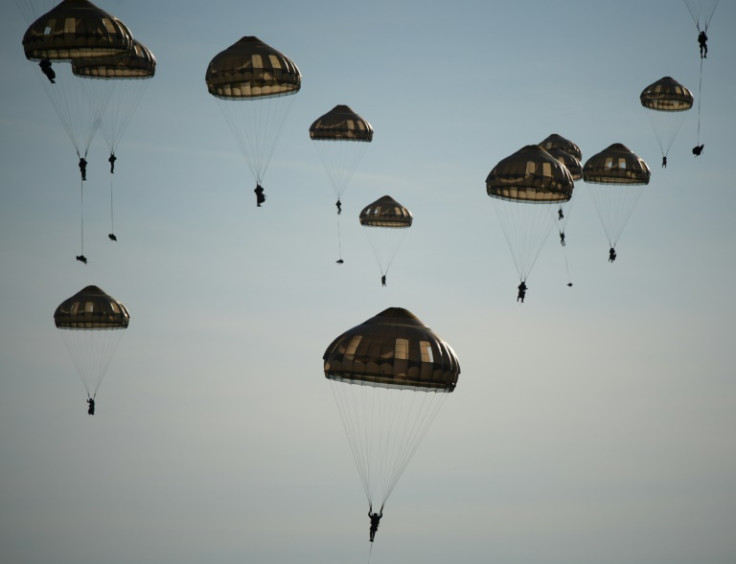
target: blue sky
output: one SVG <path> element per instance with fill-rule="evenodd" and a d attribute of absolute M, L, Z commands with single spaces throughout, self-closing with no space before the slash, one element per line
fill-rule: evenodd
<path fill-rule="evenodd" d="M 371 562 L 502 562 L 512 564 L 731 564 L 736 553 L 732 525 L 736 518 L 736 384 L 733 378 L 734 262 L 733 109 L 736 7 L 721 1 L 709 30 L 709 56 L 704 66 L 701 124 L 702 157 L 692 157 L 698 114 L 690 110 L 662 170 L 658 143 L 637 97 L 645 86 L 668 74 L 697 92 L 699 73 L 697 32 L 684 3 L 667 1 L 455 2 L 150 2 L 127 0 L 98 5 L 119 17 L 157 57 L 158 68 L 119 147 L 115 178 L 117 244 L 109 241 L 107 149 L 99 135 L 91 146 L 85 198 L 85 266 L 73 260 L 79 249 L 79 182 L 76 155 L 20 43 L 28 23 L 12 1 L 0 5 L 1 86 L 0 325 L 0 561 L 16 563 L 327 562 L 364 561 L 368 551 L 366 502 L 322 367 L 322 353 L 335 336 L 390 306 L 406 307 L 454 347 L 462 368 L 459 382 L 389 500 Z M 530 276 L 526 304 L 515 302 L 518 277 L 484 182 L 499 159 L 557 132 L 580 145 L 584 160 L 617 141 L 647 160 L 653 175 L 618 244 L 618 261 L 607 263 L 608 244 L 584 182 L 577 182 L 564 252 L 552 234 Z M 203 78 L 209 59 L 244 35 L 254 35 L 290 56 L 304 75 L 265 178 L 268 202 L 255 208 L 252 176 Z M 86 285 L 95 283 L 127 305 L 132 319 L 100 389 L 96 417 L 85 415 L 85 393 L 51 317 L 57 304 Z M 310 123 L 337 104 L 347 104 L 372 124 L 376 132 L 343 199 L 342 245 L 345 264 L 337 266 L 335 199 L 308 130 Z M 385 286 L 357 217 L 361 208 L 388 193 L 415 215 Z"/>

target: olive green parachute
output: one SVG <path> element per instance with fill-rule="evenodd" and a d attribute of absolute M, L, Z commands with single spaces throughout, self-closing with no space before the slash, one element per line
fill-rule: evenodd
<path fill-rule="evenodd" d="M 582 179 L 582 164 L 578 158 L 560 148 L 554 148 L 546 149 L 549 154 L 555 158 L 567 168 L 570 173 L 573 180 L 578 180 Z"/>
<path fill-rule="evenodd" d="M 447 396 L 455 389 L 460 371 L 459 362 L 452 348 L 405 308 L 392 307 L 341 334 L 328 346 L 323 356 L 325 377 L 329 380 L 369 504 L 377 508 L 385 503 Z"/>
<path fill-rule="evenodd" d="M 282 53 L 253 36 L 246 36 L 216 55 L 209 63 L 205 78 L 208 90 L 218 101 L 221 110 L 256 181 L 257 187 L 260 187 L 270 162 L 280 133 L 291 105 L 292 95 L 297 93 L 301 86 L 301 75 L 296 65 Z"/>
<path fill-rule="evenodd" d="M 496 212 L 521 281 L 526 281 L 533 266 L 537 259 L 553 225 L 552 220 L 554 212 L 562 204 L 570 200 L 573 192 L 574 184 L 570 171 L 558 160 L 538 145 L 528 145 L 498 162 L 487 176 L 486 181 L 487 194 L 492 198 Z"/>
<path fill-rule="evenodd" d="M 571 215 L 573 203 L 577 198 L 571 198 L 565 202 L 561 202 L 557 207 L 552 209 L 553 215 L 553 222 L 558 232 L 561 245 L 566 247 L 567 235 L 567 224 Z M 582 164 L 576 157 L 569 153 L 558 147 L 547 148 L 549 154 L 555 158 L 567 168 L 571 176 L 574 181 L 582 179 Z M 569 270 L 569 261 L 565 253 L 565 261 L 568 278 L 570 277 Z"/>
<path fill-rule="evenodd" d="M 609 244 L 610 250 L 614 249 L 630 216 L 643 193 L 643 189 L 649 182 L 651 174 L 648 166 L 643 160 L 621 143 L 614 143 L 604 150 L 594 155 L 587 160 L 583 168 L 583 178 L 586 183 L 590 183 L 589 189 L 592 196 Z"/>
<path fill-rule="evenodd" d="M 342 214 L 343 196 L 368 145 L 373 139 L 373 129 L 370 123 L 356 113 L 348 105 L 337 105 L 331 110 L 314 121 L 309 128 L 309 134 L 318 153 L 329 178 L 336 200 L 337 213 Z M 340 217 L 337 223 L 339 257 L 338 262 L 342 264 Z"/>
<path fill-rule="evenodd" d="M 491 170 L 486 180 L 487 194 L 493 198 L 522 202 L 537 203 L 553 203 L 569 200 L 572 195 L 573 181 L 569 171 L 559 161 L 538 145 L 527 145 L 515 153 L 503 159 Z"/>
<path fill-rule="evenodd" d="M 666 76 L 644 88 L 640 95 L 640 103 L 646 110 L 647 115 L 658 142 L 662 156 L 667 157 L 674 141 L 684 121 L 684 112 L 692 108 L 694 99 L 692 94 L 685 86 L 668 76 Z M 663 159 L 663 166 L 667 165 L 667 161 Z"/>
<path fill-rule="evenodd" d="M 56 308 L 54 315 L 55 325 L 60 331 L 87 393 L 89 398 L 94 398 L 105 375 L 110 362 L 124 331 L 128 328 L 130 317 L 128 310 L 123 304 L 96 286 L 90 285 L 64 301 Z"/>
<path fill-rule="evenodd" d="M 640 99 L 642 106 L 654 110 L 668 112 L 678 112 L 688 110 L 693 106 L 693 96 L 687 88 L 669 76 L 666 76 L 647 86 L 640 94 Z"/>
<path fill-rule="evenodd" d="M 372 141 L 374 131 L 370 123 L 356 113 L 348 105 L 336 105 L 333 109 L 321 116 L 310 125 L 309 132 L 311 140 L 330 141 L 357 141 L 368 142 Z"/>
<path fill-rule="evenodd" d="M 71 62 L 72 74 L 80 79 L 92 104 L 105 108 L 100 121 L 100 128 L 109 152 L 110 172 L 114 174 L 118 146 L 136 111 L 151 78 L 155 75 L 156 59 L 152 52 L 144 45 L 134 38 L 132 49 L 122 54 L 84 59 L 76 59 Z M 110 175 L 110 202 L 111 240 L 117 240 L 114 233 L 113 192 L 114 176 Z"/>
<path fill-rule="evenodd" d="M 589 158 L 586 162 L 583 169 L 583 178 L 585 182 L 593 183 L 608 184 L 644 185 L 649 183 L 651 173 L 647 164 L 639 157 L 624 145 L 620 143 L 614 143 L 607 148 Z"/>
<path fill-rule="evenodd" d="M 580 160 L 582 159 L 582 152 L 578 145 L 559 134 L 553 133 L 538 144 L 546 150 L 555 149 L 560 149 L 565 152 Z"/>
<path fill-rule="evenodd" d="M 408 228 L 413 224 L 413 215 L 407 208 L 395 200 L 391 196 L 385 195 L 362 209 L 359 215 L 360 224 L 367 228 L 366 233 L 373 251 L 382 276 L 382 281 L 384 285 L 388 271 L 394 260 L 402 243 Z"/>
<path fill-rule="evenodd" d="M 63 0 L 57 6 L 34 21 L 27 30 L 23 38 L 23 45 L 26 57 L 31 60 L 68 60 L 112 55 L 130 51 L 132 44 L 132 34 L 122 22 L 110 14 L 102 10 L 87 0 Z"/>
<path fill-rule="evenodd" d="M 391 197 L 392 196 L 385 195 L 363 208 L 360 213 L 359 218 L 361 225 L 369 227 L 406 228 L 411 226 L 413 221 L 413 217 L 410 211 Z"/>
<path fill-rule="evenodd" d="M 295 64 L 282 53 L 253 36 L 246 36 L 218 54 L 210 61 L 206 73 L 206 81 L 209 93 L 216 97 L 228 99 L 262 98 L 293 94 L 299 91 L 301 84 L 301 75 Z"/>
<path fill-rule="evenodd" d="M 134 38 L 131 49 L 121 54 L 83 59 L 72 60 L 72 71 L 74 75 L 81 77 L 107 79 L 148 79 L 154 76 L 156 68 L 156 58 L 149 49 Z"/>

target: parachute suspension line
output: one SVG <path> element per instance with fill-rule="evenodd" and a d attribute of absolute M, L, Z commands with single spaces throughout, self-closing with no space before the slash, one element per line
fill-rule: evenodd
<path fill-rule="evenodd" d="M 341 225 L 340 214 L 337 214 L 337 218 L 336 222 L 337 226 L 337 231 L 338 253 L 338 263 L 343 263 L 342 255 L 341 232 Z"/>
<path fill-rule="evenodd" d="M 366 234 L 368 237 L 382 276 L 386 276 L 390 268 L 407 233 L 407 228 L 377 227 L 367 227 Z M 396 231 L 402 232 L 397 235 Z"/>
<path fill-rule="evenodd" d="M 697 141 L 696 145 L 700 145 L 701 116 L 702 85 L 703 79 L 703 63 L 704 59 L 700 57 L 700 71 L 699 75 L 698 98 L 698 106 L 697 110 L 698 114 L 697 123 Z"/>
<path fill-rule="evenodd" d="M 384 506 L 387 500 L 445 400 L 448 394 L 443 392 L 388 389 L 382 386 L 368 386 L 331 380 L 331 387 L 368 502 L 374 507 Z"/>
<path fill-rule="evenodd" d="M 114 177 L 113 173 L 110 176 L 110 222 L 111 220 L 110 235 L 114 234 Z"/>
<path fill-rule="evenodd" d="M 77 369 L 78 375 L 89 398 L 95 398 L 98 391 L 105 377 L 113 355 L 118 346 L 124 332 L 120 329 L 62 329 L 61 334 L 65 345 L 70 354 Z"/>
<path fill-rule="evenodd" d="M 337 383 L 330 381 L 330 385 L 340 416 L 341 421 L 346 432 L 350 448 L 353 455 L 354 461 L 364 488 L 365 494 L 370 503 L 371 497 L 371 493 L 368 486 L 368 477 L 365 471 L 368 467 L 367 462 L 357 442 L 360 437 L 361 422 L 353 420 L 351 416 L 358 417 L 358 411 L 349 402 L 348 393 L 340 394 L 341 389 L 339 386 L 349 384 Z M 365 422 L 362 422 L 362 428 L 366 429 Z M 367 410 L 363 410 L 362 413 L 367 413 Z"/>
<path fill-rule="evenodd" d="M 257 183 L 261 185 L 275 149 L 276 142 L 283 127 L 292 104 L 291 95 L 257 99 L 218 99 L 218 104 Z"/>
<path fill-rule="evenodd" d="M 84 180 L 80 178 L 80 255 L 84 257 Z"/>
<path fill-rule="evenodd" d="M 400 462 L 394 466 L 394 471 L 388 482 L 390 484 L 381 505 L 387 500 L 427 432 L 443 404 L 448 394 L 443 392 L 431 392 L 403 390 L 399 392 L 407 395 L 414 394 L 424 394 L 423 400 L 415 413 L 410 409 L 403 408 L 402 411 L 406 412 L 405 418 L 411 420 L 409 439 L 404 443 L 405 447 L 397 450 L 398 455 L 396 459 Z"/>

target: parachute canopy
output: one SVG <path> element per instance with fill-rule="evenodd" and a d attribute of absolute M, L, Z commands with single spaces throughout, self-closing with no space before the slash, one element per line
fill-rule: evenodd
<path fill-rule="evenodd" d="M 406 228 L 411 226 L 413 221 L 413 217 L 410 211 L 391 197 L 392 196 L 385 195 L 367 206 L 360 212 L 359 219 L 361 225 L 371 227 Z"/>
<path fill-rule="evenodd" d="M 548 153 L 555 158 L 567 168 L 570 173 L 573 180 L 578 180 L 582 179 L 582 164 L 576 157 L 560 148 L 552 147 L 554 148 L 547 149 Z"/>
<path fill-rule="evenodd" d="M 325 376 L 329 379 L 353 384 L 394 388 L 421 388 L 451 393 L 456 385 L 460 371 L 458 360 L 452 348 L 438 337 L 413 314 L 404 308 L 392 307 L 338 336 L 328 347 L 323 356 Z"/>
<path fill-rule="evenodd" d="M 538 144 L 546 150 L 555 149 L 560 149 L 580 160 L 582 159 L 582 152 L 578 145 L 558 134 L 553 133 Z"/>
<path fill-rule="evenodd" d="M 131 49 L 133 39 L 130 31 L 121 21 L 96 6 L 87 0 L 63 0 L 62 2 L 32 23 L 23 36 L 23 45 L 26 57 L 31 60 L 49 59 L 54 60 L 68 60 L 113 55 L 126 52 Z"/>
<path fill-rule="evenodd" d="M 72 61 L 72 71 L 74 75 L 81 77 L 107 79 L 146 79 L 154 76 L 156 67 L 156 60 L 152 52 L 138 41 L 134 39 L 132 49 L 124 53 L 110 56 L 85 59 L 77 59 Z"/>
<path fill-rule="evenodd" d="M 522 202 L 537 203 L 548 203 L 566 201 L 571 197 L 574 184 L 570 173 L 567 168 L 545 150 L 538 145 L 527 145 L 515 153 L 503 159 L 491 170 L 486 180 L 487 193 L 490 197 Z"/>
<path fill-rule="evenodd" d="M 583 178 L 585 182 L 608 184 L 648 184 L 651 174 L 648 165 L 639 157 L 624 145 L 620 143 L 614 143 L 607 148 L 589 158 L 583 168 Z"/>
<path fill-rule="evenodd" d="M 123 304 L 96 286 L 89 285 L 71 297 L 63 301 L 55 310 L 54 319 L 56 327 L 62 329 L 124 329 L 128 327 L 130 317 L 128 311 Z"/>
<path fill-rule="evenodd" d="M 641 92 L 640 97 L 641 104 L 646 108 L 659 111 L 672 112 L 676 112 L 688 110 L 693 106 L 693 96 L 687 88 L 669 76 L 665 76 L 659 80 L 649 85 Z"/>
<path fill-rule="evenodd" d="M 209 93 L 220 98 L 258 98 L 294 94 L 301 89 L 301 74 L 296 65 L 282 53 L 253 36 L 245 36 L 231 46 L 217 54 L 210 62 L 206 72 L 206 81 Z"/>
<path fill-rule="evenodd" d="M 373 129 L 370 123 L 356 113 L 346 105 L 337 105 L 331 110 L 314 121 L 309 129 L 310 138 L 313 140 L 324 140 L 337 141 L 341 140 L 371 142 L 373 137 Z"/>

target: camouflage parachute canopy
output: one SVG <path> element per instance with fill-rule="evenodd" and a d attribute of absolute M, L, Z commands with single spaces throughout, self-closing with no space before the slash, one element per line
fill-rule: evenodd
<path fill-rule="evenodd" d="M 210 62 L 206 72 L 206 81 L 208 90 L 213 96 L 230 99 L 244 99 L 294 94 L 301 89 L 301 74 L 296 65 L 285 55 L 253 36 L 245 36 L 231 46 L 217 54 Z"/>
<path fill-rule="evenodd" d="M 640 94 L 640 99 L 642 106 L 654 110 L 672 112 L 676 112 L 688 110 L 693 106 L 693 96 L 687 88 L 675 80 L 670 77 L 666 76 L 646 87 Z"/>
<path fill-rule="evenodd" d="M 331 110 L 314 121 L 309 129 L 310 138 L 313 140 L 345 140 L 371 142 L 373 135 L 373 129 L 370 123 L 354 112 L 351 108 L 346 105 L 337 105 Z"/>
<path fill-rule="evenodd" d="M 63 0 L 60 4 L 33 22 L 23 36 L 23 45 L 26 57 L 31 60 L 49 59 L 54 60 L 68 60 L 108 56 L 127 52 L 131 49 L 133 38 L 131 33 L 121 21 L 96 6 L 87 0 Z"/>
<path fill-rule="evenodd" d="M 367 206 L 360 213 L 359 218 L 361 225 L 371 227 L 407 228 L 411 226 L 413 221 L 413 217 L 410 211 L 387 194 Z"/>
<path fill-rule="evenodd" d="M 560 149 L 571 155 L 580 161 L 582 158 L 582 152 L 578 145 L 558 134 L 553 133 L 538 144 L 546 150 L 554 149 Z"/>
<path fill-rule="evenodd" d="M 547 149 L 548 153 L 564 165 L 570 173 L 573 180 L 578 180 L 582 179 L 582 165 L 580 161 L 572 155 L 559 148 L 550 148 L 552 149 Z"/>
<path fill-rule="evenodd" d="M 441 392 L 452 392 L 456 385 L 460 371 L 458 360 L 452 348 L 427 327 L 413 314 L 404 308 L 392 307 L 338 336 L 328 347 L 323 355 L 325 376 L 329 379 L 355 384 L 374 386 L 423 389 Z"/>
<path fill-rule="evenodd" d="M 77 59 L 72 61 L 72 71 L 74 75 L 90 78 L 130 79 L 145 78 L 151 78 L 155 75 L 156 60 L 152 52 L 138 41 L 134 39 L 132 49 L 122 54 L 88 59 Z"/>
<path fill-rule="evenodd" d="M 607 148 L 589 158 L 583 168 L 583 178 L 585 182 L 608 184 L 648 184 L 651 176 L 650 169 L 643 159 L 639 157 L 624 145 L 620 143 L 614 143 Z"/>
<path fill-rule="evenodd" d="M 56 327 L 62 329 L 124 329 L 128 327 L 130 315 L 125 306 L 120 302 L 106 293 L 97 286 L 89 285 L 71 297 L 63 301 L 55 310 L 54 319 Z"/>
<path fill-rule="evenodd" d="M 538 145 L 527 145 L 515 153 L 503 159 L 491 170 L 486 180 L 487 192 L 489 196 L 502 199 L 532 203 L 541 203 L 564 202 L 571 198 L 574 185 L 570 172 L 563 164 Z"/>

